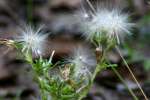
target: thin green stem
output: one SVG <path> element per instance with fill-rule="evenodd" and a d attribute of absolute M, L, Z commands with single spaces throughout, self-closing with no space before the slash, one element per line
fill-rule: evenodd
<path fill-rule="evenodd" d="M 35 67 L 33 63 L 32 53 L 30 52 L 26 52 L 25 57 L 29 64 L 31 64 L 34 74 L 35 80 L 36 80 L 38 85 L 40 89 L 41 97 L 42 100 L 47 100 L 46 92 L 44 88 L 44 84 L 42 80 L 41 78 L 40 80 L 40 77 L 36 71 L 35 69 L 36 65 Z"/>
<path fill-rule="evenodd" d="M 101 67 L 99 64 L 96 68 L 96 69 L 92 77 L 92 80 L 93 82 L 97 74 L 97 72 L 98 74 L 101 70 L 100 66 Z"/>
<path fill-rule="evenodd" d="M 32 23 L 33 19 L 32 13 L 33 11 L 33 0 L 27 0 L 27 17 L 28 23 Z"/>
<path fill-rule="evenodd" d="M 42 100 L 47 100 L 46 92 L 44 88 L 45 88 L 44 85 L 43 81 L 40 79 L 39 80 L 39 76 L 35 76 L 38 78 L 38 83 L 40 88 L 41 96 Z"/>
<path fill-rule="evenodd" d="M 129 71 L 134 81 L 135 81 L 139 88 L 145 99 L 146 100 L 148 100 L 148 98 L 144 92 L 141 86 L 133 73 L 128 64 L 124 58 L 121 52 L 117 46 L 116 45 L 116 49 L 123 61 L 125 65 Z"/>
<path fill-rule="evenodd" d="M 113 67 L 112 68 L 113 72 L 115 73 L 120 80 L 124 85 L 128 91 L 129 91 L 132 96 L 134 100 L 138 100 L 137 96 L 134 94 L 134 93 L 128 86 L 118 71 Z"/>
<path fill-rule="evenodd" d="M 98 72 L 100 72 L 100 70 L 104 67 L 103 63 L 105 63 L 105 57 L 107 52 L 109 48 L 110 47 L 106 48 L 103 52 L 103 56 L 101 58 L 100 62 L 98 62 L 98 63 L 102 64 L 97 66 L 92 78 L 92 80 L 93 82 Z M 138 99 L 131 89 L 129 88 L 125 82 L 122 77 L 117 71 L 114 67 L 113 68 L 112 66 L 113 70 L 118 77 L 123 83 L 127 89 L 128 89 L 132 96 L 133 96 L 134 100 L 138 100 Z M 101 53 L 102 53 L 102 52 L 101 51 Z"/>

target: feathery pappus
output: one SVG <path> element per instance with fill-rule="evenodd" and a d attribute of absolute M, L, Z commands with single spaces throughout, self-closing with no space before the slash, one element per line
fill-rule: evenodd
<path fill-rule="evenodd" d="M 74 50 L 74 51 L 72 55 L 68 60 L 68 62 L 72 63 L 74 65 L 75 75 L 76 77 L 80 75 L 89 75 L 87 76 L 91 75 L 93 68 L 94 70 L 96 66 L 96 62 L 94 54 L 90 52 L 91 51 L 86 48 L 83 48 L 79 47 L 75 49 Z"/>
<path fill-rule="evenodd" d="M 38 54 L 41 54 L 43 50 L 45 43 L 45 41 L 48 35 L 43 33 L 41 30 L 43 28 L 41 27 L 37 29 L 33 28 L 30 26 L 26 26 L 25 29 L 21 29 L 21 35 L 18 36 L 16 40 L 16 41 L 21 43 L 23 47 L 22 48 L 22 52 L 29 52 L 31 49 L 32 53 Z"/>
<path fill-rule="evenodd" d="M 93 7 L 92 7 L 92 11 L 94 9 L 94 11 L 95 12 L 91 12 L 89 13 L 84 11 L 82 15 L 80 16 L 82 19 L 85 18 L 84 21 L 82 21 L 81 25 L 84 31 L 84 35 L 88 38 L 87 39 L 93 40 L 95 37 L 100 38 L 103 33 L 105 33 L 105 35 L 108 39 L 113 38 L 115 38 L 118 44 L 120 43 L 120 38 L 123 38 L 126 34 L 124 33 L 131 34 L 130 32 L 131 26 L 132 28 L 134 24 L 129 22 L 128 17 L 129 19 L 129 15 L 127 14 L 122 13 L 122 11 L 116 8 L 111 9 L 105 8 L 101 8 L 93 9 L 95 8 Z M 91 7 L 93 5 L 91 3 L 90 5 Z"/>

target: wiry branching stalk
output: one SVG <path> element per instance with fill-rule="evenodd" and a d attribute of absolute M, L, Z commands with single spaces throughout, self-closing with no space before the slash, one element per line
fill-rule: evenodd
<path fill-rule="evenodd" d="M 112 68 L 113 72 L 115 73 L 120 80 L 124 85 L 126 88 L 130 93 L 134 99 L 134 100 L 138 100 L 137 96 L 134 94 L 134 93 L 128 86 L 118 71 L 113 67 Z"/>
<path fill-rule="evenodd" d="M 120 80 L 124 85 L 129 92 L 132 96 L 134 99 L 134 100 L 138 100 L 137 96 L 134 94 L 134 93 L 128 86 L 118 71 L 113 67 L 112 68 L 113 72 L 115 73 Z M 96 56 L 97 62 L 101 63 L 99 62 L 103 63 L 100 61 L 104 60 L 104 57 L 106 52 L 101 52 L 103 51 L 98 48 L 96 48 Z M 101 67 L 100 65 L 99 67 L 97 66 L 94 74 L 93 73 L 94 77 L 93 75 L 93 80 L 94 80 L 97 74 L 100 70 L 101 68 L 98 68 Z M 100 69 L 98 70 L 96 69 Z"/>
<path fill-rule="evenodd" d="M 95 9 L 89 0 L 86 0 L 86 1 L 92 10 L 94 15 L 95 13 L 96 15 L 96 10 Z"/>
<path fill-rule="evenodd" d="M 124 58 L 121 52 L 117 46 L 116 45 L 116 49 L 123 61 L 125 65 L 129 71 L 134 81 L 135 81 L 139 88 L 145 99 L 146 100 L 148 100 L 148 98 L 144 92 L 141 86 L 136 78 L 134 74 L 130 68 L 128 64 Z"/>

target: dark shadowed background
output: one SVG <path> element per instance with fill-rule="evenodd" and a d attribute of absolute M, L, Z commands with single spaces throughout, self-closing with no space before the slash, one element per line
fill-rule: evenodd
<path fill-rule="evenodd" d="M 49 37 L 47 40 L 47 47 L 42 57 L 49 58 L 52 50 L 56 50 L 56 53 L 54 57 L 54 62 L 59 60 L 69 54 L 75 47 L 80 46 L 88 46 L 92 47 L 90 43 L 87 43 L 82 35 L 82 31 L 80 31 L 80 22 L 77 16 L 78 12 L 82 10 L 83 6 L 88 11 L 89 7 L 85 1 L 86 0 L 0 0 L 0 39 L 5 38 L 9 39 L 13 39 L 16 35 L 20 34 L 18 28 L 25 24 L 29 23 L 35 26 L 44 25 L 43 31 L 50 33 Z M 140 83 L 147 96 L 150 98 L 150 0 L 90 0 L 93 6 L 106 4 L 114 7 L 118 7 L 122 8 L 124 12 L 128 13 L 130 16 L 130 20 L 136 24 L 136 27 L 132 31 L 133 35 L 126 38 L 123 45 L 121 45 L 123 53 L 133 71 Z M 2 45 L 0 45 L 0 100 L 39 100 L 39 94 L 37 86 L 32 80 L 32 74 L 30 66 L 22 60 L 18 58 L 18 54 L 15 49 Z M 85 100 L 132 100 L 132 98 L 128 92 L 123 85 L 112 71 L 108 69 L 99 74 L 95 80 L 95 83 L 93 87 Z M 144 99 L 139 90 L 137 86 L 132 80 L 131 76 L 127 70 L 122 62 L 120 56 L 115 52 L 113 51 L 108 54 L 108 58 L 112 63 L 116 63 L 119 65 L 118 70 L 124 78 L 129 87 L 134 90 L 137 96 L 142 100 Z"/>

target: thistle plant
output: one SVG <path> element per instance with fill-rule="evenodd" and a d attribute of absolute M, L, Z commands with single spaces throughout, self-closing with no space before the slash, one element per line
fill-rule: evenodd
<path fill-rule="evenodd" d="M 125 83 L 120 74 L 116 71 L 115 67 L 118 65 L 112 64 L 107 60 L 107 53 L 113 49 L 117 47 L 118 52 L 119 51 L 117 45 L 121 43 L 121 40 L 123 40 L 126 34 L 130 34 L 130 30 L 134 24 L 130 23 L 128 20 L 128 15 L 123 13 L 117 9 L 103 9 L 95 10 L 91 3 L 88 1 L 89 4 L 92 10 L 90 13 L 84 13 L 81 17 L 85 21 L 81 25 L 82 29 L 84 30 L 83 34 L 86 38 L 89 41 L 95 45 L 95 50 L 81 47 L 76 47 L 70 56 L 64 60 L 60 61 L 56 63 L 52 63 L 53 57 L 55 54 L 55 49 L 51 54 L 49 59 L 44 59 L 42 56 L 45 46 L 45 41 L 48 35 L 42 32 L 40 28 L 36 29 L 31 27 L 27 27 L 20 32 L 23 33 L 14 40 L 10 40 L 4 39 L 5 40 L 0 40 L 0 44 L 5 44 L 8 46 L 15 47 L 22 55 L 25 61 L 30 64 L 33 72 L 34 78 L 37 83 L 38 84 L 41 96 L 40 100 L 80 100 L 84 98 L 88 94 L 96 76 L 100 72 L 110 67 L 111 67 L 116 74 L 119 78 L 125 85 L 135 100 L 139 100 L 138 99 L 133 92 Z M 148 100 L 146 96 L 141 88 L 139 84 L 138 84 L 146 100 Z M 129 71 L 133 74 L 126 62 L 125 64 L 128 66 Z M 33 55 L 35 55 L 39 58 L 34 59 Z M 132 75 L 134 78 L 135 79 L 134 75 Z"/>
<path fill-rule="evenodd" d="M 101 58 L 97 57 L 98 59 L 97 61 L 98 65 L 96 68 L 94 75 L 94 79 L 96 75 L 99 71 L 102 71 L 99 69 L 103 68 L 102 66 L 106 67 L 107 66 L 112 66 L 112 64 L 110 65 L 109 61 L 106 58 L 108 50 L 109 51 L 113 49 L 114 48 L 117 50 L 120 56 L 125 64 L 133 79 L 136 83 L 139 88 L 145 99 L 145 100 L 149 100 L 148 99 L 140 85 L 132 71 L 121 53 L 121 52 L 119 49 L 118 44 L 120 44 L 120 40 L 123 40 L 125 36 L 125 33 L 131 34 L 130 31 L 130 30 L 134 25 L 134 24 L 129 22 L 128 20 L 129 16 L 126 14 L 124 14 L 120 11 L 122 10 L 114 9 L 115 8 L 111 9 L 104 8 L 98 9 L 100 8 L 95 9 L 92 5 L 89 0 L 86 0 L 88 4 L 91 9 L 90 13 L 85 12 L 85 9 L 83 15 L 81 18 L 85 21 L 81 25 L 84 30 L 84 35 L 86 36 L 87 40 L 90 40 L 96 47 L 96 51 L 99 52 L 100 52 L 100 49 L 102 54 Z M 130 88 L 128 88 L 127 84 L 126 84 L 121 76 L 113 66 L 112 68 L 113 70 L 121 81 L 123 82 L 135 100 L 139 100 L 138 99 Z"/>
<path fill-rule="evenodd" d="M 96 10 L 88 0 L 87 1 L 88 3 L 92 10 L 92 11 L 88 13 L 86 12 L 82 13 L 81 20 L 85 20 L 84 21 L 81 25 L 84 34 L 83 35 L 87 38 L 85 39 L 92 42 L 95 46 L 96 47 L 95 52 L 97 61 L 97 65 L 93 74 L 92 73 L 92 78 L 91 82 L 92 84 L 97 74 L 108 67 L 111 67 L 112 69 L 118 77 L 120 79 L 131 94 L 133 96 L 134 100 L 138 100 L 138 99 L 133 92 L 127 85 L 120 74 L 115 68 L 118 65 L 114 64 L 111 64 L 107 59 L 107 53 L 113 49 L 119 44 L 120 44 L 120 39 L 123 40 L 126 34 L 126 33 L 131 35 L 130 30 L 134 24 L 129 22 L 128 20 L 128 16 L 127 14 L 123 14 L 120 10 L 116 9 L 109 9 L 105 8 L 99 9 Z M 89 86 L 90 88 L 90 85 Z"/>
<path fill-rule="evenodd" d="M 50 58 L 45 60 L 42 56 L 42 55 L 44 51 L 45 41 L 48 35 L 43 33 L 40 28 L 37 29 L 30 26 L 26 27 L 24 28 L 26 29 L 21 29 L 21 35 L 17 36 L 16 39 L 12 40 L 2 39 L 0 40 L 0 44 L 4 44 L 10 47 L 13 47 L 17 49 L 21 54 L 26 62 L 31 65 L 32 70 L 34 77 L 34 79 L 37 83 L 39 87 L 41 96 L 41 100 L 78 100 L 82 99 L 89 88 L 89 84 L 91 84 L 92 74 L 93 67 L 97 66 L 96 65 L 95 57 L 93 53 L 89 50 L 90 51 L 85 52 L 83 48 L 81 47 L 76 50 L 74 50 L 70 57 L 66 58 L 62 63 L 62 61 L 55 64 L 52 63 L 52 60 L 55 53 L 55 51 L 52 52 Z M 40 57 L 35 59 L 33 56 L 35 56 Z"/>

